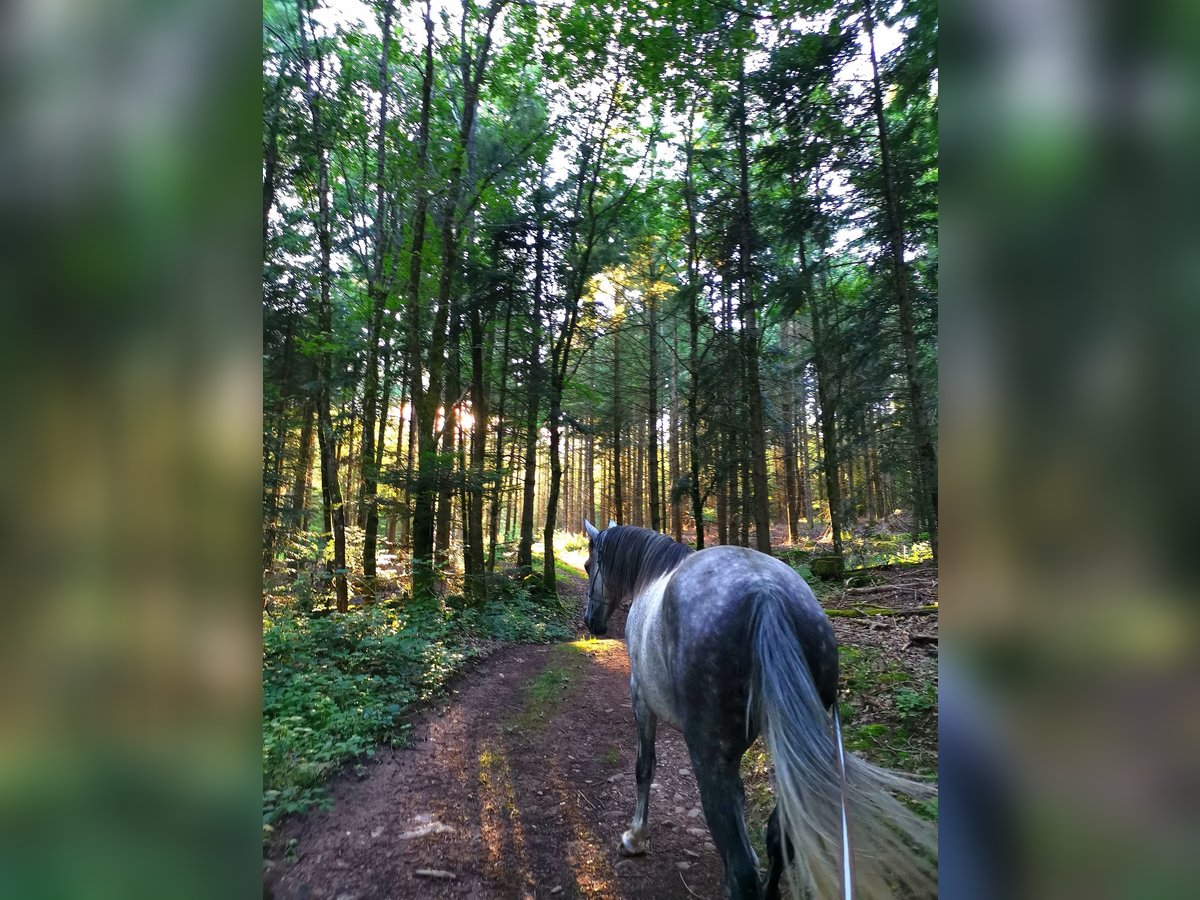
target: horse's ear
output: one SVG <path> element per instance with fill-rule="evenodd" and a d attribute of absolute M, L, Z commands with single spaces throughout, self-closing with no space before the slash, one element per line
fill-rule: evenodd
<path fill-rule="evenodd" d="M 584 528 L 590 539 L 594 540 L 599 534 L 598 530 L 585 518 L 583 521 Z"/>
<path fill-rule="evenodd" d="M 608 526 L 609 528 L 616 527 L 618 523 L 613 519 L 610 519 Z"/>

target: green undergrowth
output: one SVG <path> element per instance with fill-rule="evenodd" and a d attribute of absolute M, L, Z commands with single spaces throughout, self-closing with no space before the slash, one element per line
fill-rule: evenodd
<path fill-rule="evenodd" d="M 923 532 L 915 537 L 907 533 L 873 535 L 860 538 L 856 537 L 847 542 L 845 561 L 847 570 L 858 568 L 898 565 L 913 565 L 932 560 L 933 556 L 929 535 Z"/>
<path fill-rule="evenodd" d="M 907 533 L 857 536 L 846 534 L 843 538 L 843 551 L 844 567 L 847 573 L 857 569 L 866 569 L 887 566 L 899 566 L 916 565 L 933 559 L 928 535 L 923 533 L 914 537 Z M 780 548 L 775 551 L 776 556 L 794 568 L 811 583 L 812 574 L 808 564 L 814 556 L 831 553 L 830 546 L 807 541 L 800 545 Z"/>
<path fill-rule="evenodd" d="M 843 645 L 839 649 L 842 691 L 839 707 L 846 747 L 873 762 L 917 776 L 932 776 L 937 770 L 936 737 L 937 686 L 933 673 L 922 675 L 898 666 L 874 648 L 861 648 Z"/>
<path fill-rule="evenodd" d="M 263 618 L 263 808 L 264 840 L 279 817 L 327 802 L 325 785 L 346 763 L 372 756 L 378 744 L 403 744 L 412 712 L 442 694 L 448 681 L 478 654 L 486 639 L 547 643 L 571 638 L 568 622 L 575 611 L 552 597 L 541 597 L 516 584 L 496 598 L 479 606 L 465 606 L 458 597 L 442 602 L 401 599 L 352 609 L 349 613 L 308 613 L 300 606 L 283 606 Z"/>
<path fill-rule="evenodd" d="M 555 546 L 570 551 L 580 551 L 588 549 L 590 539 L 586 533 L 579 533 L 571 534 L 559 533 L 555 535 Z"/>
<path fill-rule="evenodd" d="M 522 709 L 511 718 L 505 729 L 509 731 L 529 732 L 539 729 L 551 718 L 566 698 L 575 682 L 575 676 L 581 671 L 584 664 L 584 654 L 571 644 L 564 644 L 553 649 L 552 654 L 545 667 L 526 687 Z"/>

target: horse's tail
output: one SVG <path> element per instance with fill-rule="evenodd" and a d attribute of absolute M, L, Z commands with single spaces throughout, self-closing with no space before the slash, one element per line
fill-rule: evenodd
<path fill-rule="evenodd" d="M 892 794 L 923 800 L 936 796 L 936 788 L 873 765 L 846 751 L 844 780 L 840 763 L 840 733 L 831 729 L 830 716 L 821 702 L 799 640 L 793 603 L 782 590 L 770 588 L 755 597 L 752 631 L 754 666 L 751 701 L 774 764 L 776 797 L 782 835 L 797 855 L 790 879 L 794 896 L 801 897 L 806 886 L 817 897 L 842 897 L 844 839 L 852 848 L 853 896 L 863 898 L 901 896 L 936 897 L 936 825 L 919 817 Z M 843 838 L 843 814 L 849 821 L 849 833 Z"/>

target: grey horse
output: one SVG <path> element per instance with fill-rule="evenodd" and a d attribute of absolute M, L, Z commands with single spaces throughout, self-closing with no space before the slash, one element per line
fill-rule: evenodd
<path fill-rule="evenodd" d="M 924 800 L 937 794 L 934 788 L 868 763 L 842 750 L 836 706 L 838 678 L 837 643 L 830 622 L 805 581 L 784 562 L 745 547 L 719 546 L 696 552 L 653 530 L 612 524 L 601 532 L 585 520 L 589 542 L 587 603 L 584 620 L 592 634 L 604 635 L 613 610 L 631 601 L 625 630 L 630 659 L 632 702 L 638 737 L 636 806 L 631 826 L 621 837 L 621 852 L 634 856 L 648 851 L 649 794 L 654 773 L 656 729 L 660 719 L 683 732 L 699 789 L 705 818 L 724 864 L 726 888 L 731 899 L 779 898 L 781 875 L 791 865 L 789 881 L 794 897 L 936 897 L 936 826 L 914 815 L 893 793 Z M 776 801 L 767 829 L 769 868 L 762 886 L 743 816 L 744 791 L 739 772 L 741 757 L 760 733 L 773 760 Z"/>

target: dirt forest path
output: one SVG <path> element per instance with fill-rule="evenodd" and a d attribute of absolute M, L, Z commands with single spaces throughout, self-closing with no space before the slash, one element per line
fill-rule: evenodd
<path fill-rule="evenodd" d="M 265 894 L 277 900 L 371 900 L 375 898 L 711 898 L 723 897 L 721 865 L 707 831 L 682 735 L 667 726 L 660 727 L 657 744 L 658 765 L 651 800 L 651 853 L 628 860 L 617 853 L 620 834 L 628 825 L 635 802 L 635 732 L 629 697 L 629 663 L 623 640 L 588 640 L 561 645 L 509 645 L 456 683 L 449 699 L 413 724 L 411 748 L 382 748 L 360 778 L 349 772 L 332 785 L 333 808 L 314 811 L 285 823 L 265 868 Z M 582 603 L 583 581 L 559 585 Z M 623 636 L 623 613 L 616 614 L 610 635 Z"/>

